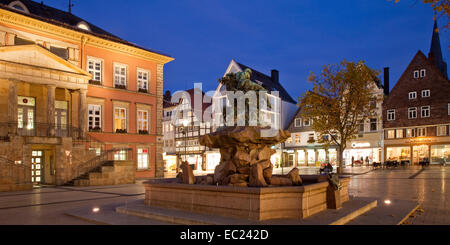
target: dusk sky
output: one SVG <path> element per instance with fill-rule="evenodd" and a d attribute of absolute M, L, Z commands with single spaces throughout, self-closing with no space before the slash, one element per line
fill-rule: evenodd
<path fill-rule="evenodd" d="M 202 82 L 204 91 L 214 90 L 218 84 L 217 79 L 223 76 L 229 62 L 233 59 L 266 74 L 270 74 L 272 68 L 280 71 L 280 81 L 294 99 L 306 90 L 311 88 L 311 84 L 306 81 L 310 71 L 319 74 L 323 65 L 337 63 L 345 59 L 352 61 L 365 60 L 369 67 L 380 70 L 384 67 L 390 67 L 391 89 L 419 49 L 428 56 L 431 39 L 433 23 L 433 12 L 430 6 L 418 0 L 402 0 L 396 4 L 387 0 L 347 0 L 343 1 L 321 0 L 282 1 L 268 0 L 140 0 L 73 0 L 74 5 L 72 13 L 126 40 L 147 48 L 161 51 L 176 59 L 165 66 L 164 89 L 173 91 L 192 88 L 194 82 Z M 444 59 L 449 64 L 450 30 L 441 30 L 440 35 Z M 68 0 L 45 0 L 44 3 L 56 8 L 67 10 Z M 440 18 L 438 23 L 441 28 L 448 19 Z"/>

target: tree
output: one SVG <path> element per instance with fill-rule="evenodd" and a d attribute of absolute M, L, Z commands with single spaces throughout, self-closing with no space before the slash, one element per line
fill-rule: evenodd
<path fill-rule="evenodd" d="M 444 16 L 448 18 L 450 18 L 450 0 L 422 0 L 423 3 L 427 4 L 431 4 L 432 9 L 438 14 L 439 14 L 439 17 Z M 450 27 L 450 22 L 447 21 L 446 26 L 445 24 L 444 28 L 449 29 Z M 401 0 L 395 0 L 395 3 L 397 3 Z"/>
<path fill-rule="evenodd" d="M 351 139 L 355 138 L 358 132 L 358 127 L 360 122 L 376 115 L 376 97 L 374 91 L 376 85 L 374 81 L 380 73 L 371 69 L 365 65 L 364 61 L 360 61 L 356 63 L 343 60 L 340 64 L 324 66 L 323 70 L 319 78 L 313 73 L 307 79 L 313 83 L 313 89 L 303 94 L 299 99 L 302 117 L 311 121 L 313 130 L 318 134 L 318 143 L 322 143 L 326 147 L 333 145 L 337 146 L 338 173 L 342 172 L 343 161 L 342 156 L 347 144 Z"/>

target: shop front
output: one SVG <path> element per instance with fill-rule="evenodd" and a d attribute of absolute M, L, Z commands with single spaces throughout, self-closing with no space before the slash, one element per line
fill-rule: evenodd
<path fill-rule="evenodd" d="M 216 166 L 220 164 L 221 155 L 220 152 L 216 151 L 207 151 L 209 152 L 205 152 L 206 158 L 206 171 L 214 171 L 216 167 Z"/>
<path fill-rule="evenodd" d="M 417 165 L 423 161 L 429 162 L 431 164 L 437 164 L 450 163 L 450 137 L 428 137 L 426 138 L 422 138 L 410 139 L 399 141 L 399 140 L 391 142 L 387 141 L 385 146 L 386 156 L 386 160 L 397 161 L 407 161 L 409 160 L 412 164 Z"/>
<path fill-rule="evenodd" d="M 344 150 L 343 155 L 344 162 L 346 166 L 352 166 L 352 161 L 360 164 L 367 165 L 367 160 L 370 165 L 374 162 L 381 162 L 382 147 L 378 147 L 378 143 L 364 142 L 352 142 L 349 149 Z"/>
<path fill-rule="evenodd" d="M 311 166 L 319 166 L 322 164 L 330 162 L 332 165 L 336 165 L 337 159 L 337 150 L 334 148 L 325 149 L 327 148 L 309 148 L 303 147 L 301 148 L 291 149 L 287 149 L 283 150 L 284 155 L 286 160 L 285 165 L 286 167 L 293 166 L 298 166 L 302 167 Z"/>

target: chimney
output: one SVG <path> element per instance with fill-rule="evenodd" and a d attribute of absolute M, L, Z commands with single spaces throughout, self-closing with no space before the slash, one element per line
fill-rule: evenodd
<path fill-rule="evenodd" d="M 385 67 L 384 70 L 384 93 L 385 95 L 389 95 L 390 90 L 389 85 L 390 87 L 389 80 L 389 67 Z"/>
<path fill-rule="evenodd" d="M 271 71 L 271 78 L 274 83 L 279 83 L 279 71 L 274 69 L 272 70 Z"/>

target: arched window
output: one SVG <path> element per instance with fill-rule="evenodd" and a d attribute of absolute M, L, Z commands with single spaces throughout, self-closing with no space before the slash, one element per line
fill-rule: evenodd
<path fill-rule="evenodd" d="M 15 9 L 26 13 L 29 14 L 29 12 L 27 8 L 22 2 L 18 1 L 13 1 L 15 2 L 11 2 L 8 6 Z"/>
<path fill-rule="evenodd" d="M 89 25 L 85 22 L 83 21 L 77 24 L 78 29 L 79 28 L 85 30 L 90 31 Z"/>

